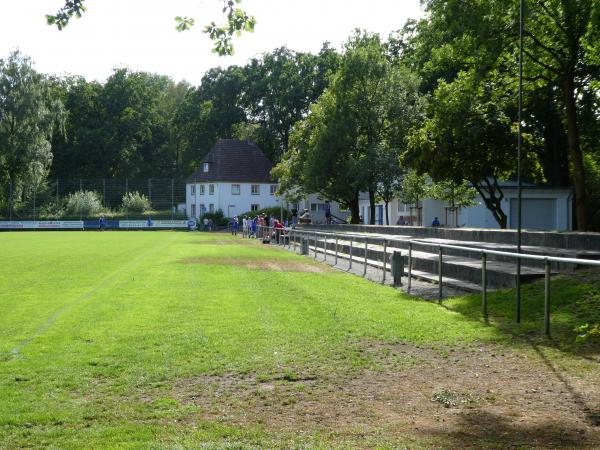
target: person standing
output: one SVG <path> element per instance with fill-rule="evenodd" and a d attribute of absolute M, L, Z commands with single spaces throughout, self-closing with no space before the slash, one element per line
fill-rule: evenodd
<path fill-rule="evenodd" d="M 102 213 L 99 218 L 99 229 L 100 231 L 104 231 L 106 226 L 105 219 L 104 215 Z"/>

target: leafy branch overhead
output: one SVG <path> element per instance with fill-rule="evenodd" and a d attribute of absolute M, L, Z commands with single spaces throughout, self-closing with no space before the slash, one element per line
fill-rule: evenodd
<path fill-rule="evenodd" d="M 241 3 L 241 0 L 222 0 L 223 4 L 222 12 L 225 18 L 224 24 L 220 25 L 213 21 L 209 24 L 205 26 L 203 32 L 209 35 L 210 39 L 214 42 L 213 52 L 221 56 L 233 55 L 234 49 L 232 40 L 234 36 L 240 36 L 242 32 L 253 32 L 256 24 L 256 19 L 237 6 Z M 55 15 L 46 15 L 48 25 L 56 25 L 59 30 L 64 29 L 73 17 L 80 18 L 86 10 L 84 4 L 85 0 L 66 0 L 64 5 Z M 191 29 L 195 23 L 195 18 L 184 16 L 175 17 L 177 31 L 185 31 Z"/>

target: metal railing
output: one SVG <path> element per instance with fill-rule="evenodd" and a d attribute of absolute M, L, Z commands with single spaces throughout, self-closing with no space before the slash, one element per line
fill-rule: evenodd
<path fill-rule="evenodd" d="M 327 260 L 327 239 L 329 238 L 335 241 L 334 251 L 335 265 L 340 259 L 347 259 L 349 263 L 348 271 L 352 269 L 352 264 L 355 259 L 353 253 L 354 243 L 364 243 L 363 271 L 362 276 L 366 278 L 368 265 L 377 267 L 381 264 L 382 276 L 382 283 L 385 283 L 388 266 L 388 244 L 395 242 L 401 242 L 407 245 L 408 249 L 407 274 L 407 290 L 410 294 L 412 277 L 413 247 L 425 247 L 438 249 L 438 295 L 440 302 L 443 296 L 443 263 L 444 249 L 457 250 L 477 255 L 481 258 L 481 283 L 482 313 L 485 318 L 488 314 L 488 278 L 487 259 L 488 255 L 500 256 L 518 260 L 526 260 L 543 262 L 544 268 L 544 333 L 549 336 L 550 332 L 550 286 L 551 266 L 552 262 L 567 264 L 583 265 L 595 267 L 600 267 L 600 261 L 596 260 L 537 255 L 485 249 L 449 244 L 434 243 L 419 239 L 409 239 L 391 236 L 384 237 L 370 234 L 350 233 L 341 233 L 285 228 L 280 235 L 285 237 L 277 243 L 297 249 L 301 238 L 308 239 L 309 245 L 311 240 L 313 241 L 314 259 L 316 259 L 319 252 L 319 237 L 323 238 L 323 261 Z M 375 264 L 368 262 L 369 242 L 376 245 L 379 243 L 383 246 L 382 259 Z M 349 254 L 340 254 L 338 248 L 340 240 L 349 241 Z M 271 234 L 273 228 L 269 227 L 261 227 L 263 235 Z"/>

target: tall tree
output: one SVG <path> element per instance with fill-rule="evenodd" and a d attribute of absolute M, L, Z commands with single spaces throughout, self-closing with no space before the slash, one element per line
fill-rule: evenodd
<path fill-rule="evenodd" d="M 48 80 L 35 71 L 29 58 L 16 51 L 6 59 L 0 59 L 0 185 L 4 188 L 11 186 L 14 191 L 24 196 L 23 183 L 27 180 L 39 183 L 44 179 L 52 161 L 51 142 L 55 132 L 62 129 L 65 113 L 62 103 L 55 95 Z"/>

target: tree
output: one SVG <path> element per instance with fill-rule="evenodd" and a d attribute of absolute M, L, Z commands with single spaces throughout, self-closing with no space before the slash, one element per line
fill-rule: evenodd
<path fill-rule="evenodd" d="M 479 193 L 501 228 L 507 228 L 507 218 L 502 202 L 504 195 L 498 182 L 514 172 L 516 162 L 513 153 L 514 134 L 511 121 L 506 113 L 507 103 L 502 88 L 497 86 L 498 79 L 493 77 L 481 79 L 475 74 L 463 73 L 451 83 L 441 82 L 435 92 L 428 109 L 428 117 L 420 128 L 413 131 L 408 150 L 404 155 L 404 161 L 420 173 L 428 173 L 434 182 L 449 180 L 459 183 L 467 179 Z"/>
<path fill-rule="evenodd" d="M 413 208 L 417 210 L 417 223 L 422 226 L 422 207 L 420 203 L 424 198 L 428 196 L 429 190 L 429 184 L 427 175 L 423 174 L 418 174 L 414 169 L 410 169 L 403 177 L 401 183 L 399 194 L 399 200 L 403 203 L 409 205 L 415 205 L 411 207 L 411 217 Z"/>
<path fill-rule="evenodd" d="M 234 51 L 232 40 L 234 35 L 238 36 L 243 32 L 253 32 L 256 22 L 255 18 L 249 15 L 243 10 L 235 5 L 241 4 L 241 0 L 221 0 L 223 4 L 223 11 L 225 23 L 220 25 L 214 22 L 214 21 L 204 27 L 204 33 L 208 34 L 210 38 L 214 43 L 213 52 L 221 56 L 232 55 Z M 84 5 L 85 0 L 65 0 L 65 4 L 54 14 L 46 15 L 48 25 L 56 25 L 59 30 L 65 28 L 73 17 L 79 18 L 85 13 L 86 9 Z M 175 18 L 177 31 L 184 31 L 189 29 L 194 26 L 195 22 L 194 18 L 177 16 Z"/>
<path fill-rule="evenodd" d="M 583 144 L 595 140 L 587 130 L 594 130 L 594 126 L 581 126 L 592 118 L 597 122 L 597 115 L 583 114 L 584 106 L 593 102 L 597 95 L 598 63 L 598 4 L 597 0 L 532 0 L 526 2 L 525 71 L 524 130 L 537 139 L 537 146 L 532 148 L 539 156 L 548 180 L 562 183 L 572 178 L 575 189 L 577 222 L 580 229 L 585 229 L 589 214 L 585 178 L 582 160 Z M 421 74 L 425 91 L 433 93 L 443 83 L 449 84 L 466 73 L 477 74 L 483 78 L 495 77 L 500 82 L 495 85 L 511 97 L 516 97 L 518 70 L 515 63 L 518 59 L 518 3 L 510 0 L 483 0 L 475 2 L 466 2 L 458 0 L 426 0 L 427 17 L 417 23 L 411 23 L 397 36 L 391 50 Z M 507 103 L 504 113 L 516 124 L 516 108 Z"/>
<path fill-rule="evenodd" d="M 452 226 L 458 227 L 458 213 L 461 208 L 477 205 L 474 199 L 477 195 L 477 191 L 466 181 L 458 182 L 450 180 L 432 184 L 429 189 L 429 195 L 431 198 L 443 201 L 450 205 L 445 209 L 448 210 L 454 215 L 454 225 Z"/>
<path fill-rule="evenodd" d="M 385 203 L 386 224 L 390 226 L 389 215 L 389 203 L 400 194 L 404 171 L 399 164 L 399 152 L 397 148 L 389 149 L 379 146 L 376 157 L 378 168 L 379 178 L 380 180 L 377 186 L 377 196 Z"/>
<path fill-rule="evenodd" d="M 246 110 L 248 121 L 260 127 L 255 135 L 260 146 L 272 161 L 278 162 L 289 147 L 289 138 L 293 125 L 307 115 L 310 105 L 315 102 L 327 86 L 329 76 L 336 71 L 339 64 L 339 54 L 325 43 L 318 55 L 294 51 L 281 47 L 252 60 L 242 69 L 246 80 L 240 105 Z"/>
<path fill-rule="evenodd" d="M 54 94 L 49 81 L 35 71 L 29 58 L 16 51 L 6 59 L 0 59 L 0 187 L 12 187 L 12 191 L 23 198 L 25 194 L 23 187 L 26 180 L 38 185 L 44 180 L 52 160 L 51 143 L 54 133 L 63 129 L 65 115 L 63 104 Z"/>

